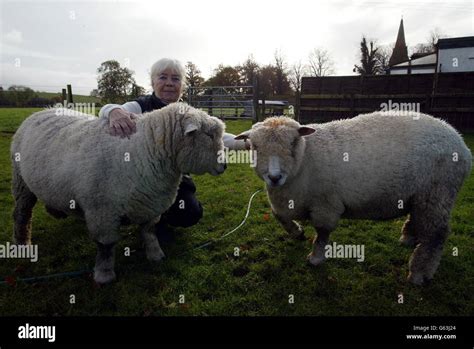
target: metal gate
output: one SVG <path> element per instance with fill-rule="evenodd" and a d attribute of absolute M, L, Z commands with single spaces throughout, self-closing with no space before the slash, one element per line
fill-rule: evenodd
<path fill-rule="evenodd" d="M 210 115 L 218 117 L 222 119 L 249 119 L 255 121 L 257 120 L 257 100 L 254 86 L 249 85 L 247 86 L 215 86 L 189 87 L 187 91 L 187 103 L 196 108 L 202 109 Z"/>

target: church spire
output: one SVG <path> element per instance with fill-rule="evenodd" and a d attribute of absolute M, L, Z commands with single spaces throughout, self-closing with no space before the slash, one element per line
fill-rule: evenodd
<path fill-rule="evenodd" d="M 404 28 L 403 21 L 403 17 L 400 22 L 396 43 L 391 57 L 389 61 L 389 66 L 392 66 L 398 64 L 402 62 L 408 61 L 408 52 L 405 40 Z"/>

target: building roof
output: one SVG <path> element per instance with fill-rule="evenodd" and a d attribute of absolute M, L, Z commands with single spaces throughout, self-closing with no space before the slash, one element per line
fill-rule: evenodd
<path fill-rule="evenodd" d="M 411 60 L 417 59 L 425 56 L 430 55 L 437 52 L 433 51 L 431 52 L 417 52 L 413 53 L 410 57 Z"/>
<path fill-rule="evenodd" d="M 422 65 L 436 65 L 436 53 L 432 53 L 422 57 L 411 60 L 411 67 Z M 393 66 L 392 68 L 406 67 L 409 65 L 409 61 L 406 61 Z"/>
<path fill-rule="evenodd" d="M 288 106 L 288 101 L 276 100 L 265 100 L 265 105 L 268 106 Z M 261 105 L 262 104 L 262 100 L 259 100 L 259 104 Z"/>
<path fill-rule="evenodd" d="M 474 36 L 470 36 L 468 37 L 459 37 L 453 38 L 439 39 L 437 44 L 439 49 L 448 49 L 455 48 L 470 47 L 474 47 Z"/>
<path fill-rule="evenodd" d="M 389 62 L 389 66 L 392 66 L 408 60 L 409 59 L 408 54 L 407 46 L 406 45 L 404 32 L 403 19 L 401 19 L 397 37 L 395 46 L 393 50 L 392 56 L 390 58 Z"/>

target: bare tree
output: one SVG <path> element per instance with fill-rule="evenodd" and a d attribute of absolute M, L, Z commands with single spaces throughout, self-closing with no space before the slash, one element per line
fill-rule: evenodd
<path fill-rule="evenodd" d="M 436 27 L 430 31 L 427 41 L 427 43 L 431 48 L 431 52 L 434 52 L 436 48 L 437 43 L 439 39 L 444 38 L 447 36 L 443 33 L 441 31 L 438 27 Z"/>
<path fill-rule="evenodd" d="M 275 71 L 276 77 L 275 94 L 279 95 L 287 93 L 290 87 L 288 80 L 287 64 L 283 55 L 280 50 L 276 50 L 274 54 L 275 62 Z"/>
<path fill-rule="evenodd" d="M 334 74 L 334 63 L 329 52 L 322 48 L 316 48 L 310 52 L 309 57 L 309 72 L 311 76 L 318 76 L 316 77 L 326 76 Z"/>
<path fill-rule="evenodd" d="M 389 62 L 392 55 L 395 44 L 396 43 L 391 43 L 393 44 L 379 46 L 377 51 L 375 54 L 375 59 L 377 60 L 379 68 L 379 72 L 382 73 L 386 71 L 389 67 Z"/>
<path fill-rule="evenodd" d="M 430 31 L 425 43 L 419 43 L 413 47 L 409 48 L 412 53 L 413 54 L 417 54 L 434 53 L 436 50 L 436 46 L 439 39 L 447 37 L 448 36 L 443 33 L 442 33 L 440 29 L 436 27 Z"/>
<path fill-rule="evenodd" d="M 410 50 L 411 54 L 410 56 L 414 54 L 422 54 L 434 52 L 434 48 L 429 44 L 421 43 L 419 43 L 413 47 L 410 47 L 409 52 Z"/>
<path fill-rule="evenodd" d="M 302 78 L 307 72 L 307 68 L 306 66 L 302 64 L 301 60 L 292 65 L 290 69 L 289 77 L 289 81 L 291 86 L 295 91 L 296 93 L 300 93 L 301 89 L 301 82 Z"/>

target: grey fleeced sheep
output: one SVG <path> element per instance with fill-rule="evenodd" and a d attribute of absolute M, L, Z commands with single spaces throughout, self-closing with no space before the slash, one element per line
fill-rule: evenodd
<path fill-rule="evenodd" d="M 313 242 L 313 250 L 308 257 L 310 264 L 317 265 L 325 259 L 325 250 L 330 232 L 334 230 L 340 218 L 367 219 L 377 220 L 394 218 L 409 214 L 402 231 L 401 242 L 407 245 L 416 247 L 410 259 L 408 280 L 416 284 L 432 279 L 441 259 L 443 245 L 448 235 L 450 214 L 457 195 L 465 178 L 469 175 L 472 163 L 472 155 L 459 134 L 448 123 L 424 114 L 416 113 L 376 112 L 349 119 L 320 124 L 302 126 L 294 120 L 284 117 L 269 118 L 236 137 L 236 139 L 250 139 L 252 147 L 258 154 L 258 162 L 255 169 L 258 176 L 265 181 L 273 213 L 287 232 L 296 237 L 302 237 L 302 229 L 294 220 L 309 219 L 318 233 Z"/>
<path fill-rule="evenodd" d="M 14 135 L 11 150 L 13 169 L 12 191 L 15 199 L 14 220 L 14 239 L 17 244 L 29 244 L 31 240 L 31 222 L 32 210 L 38 198 L 43 202 L 49 212 L 59 217 L 76 212 L 84 216 L 91 236 L 97 243 L 98 249 L 94 277 L 98 283 L 110 282 L 115 278 L 114 265 L 114 246 L 119 238 L 118 230 L 122 220 L 140 225 L 148 260 L 160 261 L 165 256 L 152 229 L 161 216 L 174 202 L 183 173 L 218 175 L 224 171 L 226 165 L 218 162 L 218 152 L 223 149 L 222 139 L 224 124 L 216 118 L 181 103 L 175 103 L 162 109 L 148 113 L 137 120 L 137 132 L 128 139 L 113 137 L 107 133 L 107 122 L 88 115 L 61 109 L 51 109 L 36 113 L 25 120 Z"/>

